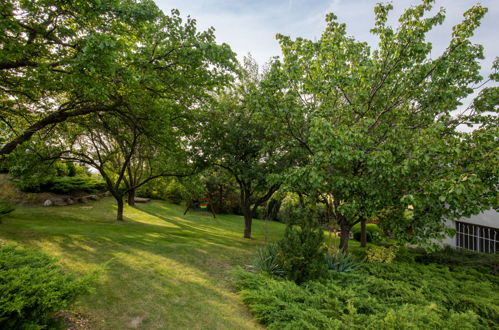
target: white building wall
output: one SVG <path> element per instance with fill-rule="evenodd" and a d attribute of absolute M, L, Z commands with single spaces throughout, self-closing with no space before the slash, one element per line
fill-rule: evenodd
<path fill-rule="evenodd" d="M 499 212 L 498 212 L 494 210 L 489 210 L 481 213 L 477 215 L 467 218 L 462 218 L 457 221 L 473 224 L 499 229 Z"/>
<path fill-rule="evenodd" d="M 492 210 L 488 210 L 467 218 L 462 218 L 457 221 L 467 223 L 478 225 L 499 229 L 499 212 Z M 454 236 L 445 238 L 442 242 L 443 245 L 448 245 L 456 248 L 456 237 Z M 456 229 L 455 221 L 447 220 L 447 226 Z"/>

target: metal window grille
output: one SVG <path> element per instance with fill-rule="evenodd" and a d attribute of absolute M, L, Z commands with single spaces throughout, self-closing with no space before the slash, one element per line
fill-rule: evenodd
<path fill-rule="evenodd" d="M 483 226 L 460 222 L 456 222 L 456 243 L 457 247 L 470 250 L 488 253 L 496 253 L 499 249 L 499 230 L 497 229 Z"/>

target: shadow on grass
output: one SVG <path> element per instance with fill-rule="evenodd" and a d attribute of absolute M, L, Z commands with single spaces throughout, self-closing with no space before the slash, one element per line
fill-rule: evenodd
<path fill-rule="evenodd" d="M 246 240 L 242 238 L 242 220 L 236 223 L 234 217 L 206 218 L 192 215 L 184 217 L 175 209 L 167 208 L 162 215 L 163 203 L 157 203 L 128 210 L 129 218 L 123 223 L 117 223 L 109 213 L 110 203 L 95 203 L 96 209 L 83 215 L 70 208 L 61 208 L 53 212 L 46 209 L 26 210 L 10 217 L 2 227 L 1 237 L 13 240 L 25 246 L 37 247 L 59 258 L 65 267 L 78 272 L 84 272 L 110 260 L 95 293 L 81 300 L 79 308 L 90 315 L 94 326 L 98 328 L 133 328 L 135 323 L 140 328 L 251 328 L 256 326 L 245 308 L 231 289 L 226 270 L 249 263 L 255 248 L 261 241 Z"/>

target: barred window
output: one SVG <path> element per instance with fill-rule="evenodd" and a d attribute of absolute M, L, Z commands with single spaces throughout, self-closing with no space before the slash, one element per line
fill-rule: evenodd
<path fill-rule="evenodd" d="M 456 243 L 457 247 L 480 252 L 491 253 L 496 253 L 499 249 L 499 230 L 497 229 L 483 226 L 460 222 L 456 221 Z"/>

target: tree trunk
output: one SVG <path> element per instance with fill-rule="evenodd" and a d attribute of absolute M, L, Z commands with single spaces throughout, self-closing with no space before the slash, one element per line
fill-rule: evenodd
<path fill-rule="evenodd" d="M 367 240 L 366 223 L 366 219 L 362 218 L 360 222 L 361 228 L 360 246 L 365 248 L 367 244 Z"/>
<path fill-rule="evenodd" d="M 115 197 L 117 201 L 117 220 L 119 221 L 123 221 L 123 211 L 124 207 L 123 196 L 119 196 L 121 197 Z"/>
<path fill-rule="evenodd" d="M 244 238 L 248 238 L 249 239 L 251 238 L 252 220 L 253 215 L 249 207 L 244 207 L 244 220 L 245 224 L 244 233 Z"/>
<path fill-rule="evenodd" d="M 127 201 L 128 205 L 133 206 L 135 206 L 135 189 L 130 189 L 128 193 L 128 197 Z"/>
<path fill-rule="evenodd" d="M 340 233 L 340 243 L 339 247 L 344 253 L 348 252 L 348 247 L 350 232 L 351 226 L 344 221 L 340 225 L 341 232 Z"/>

